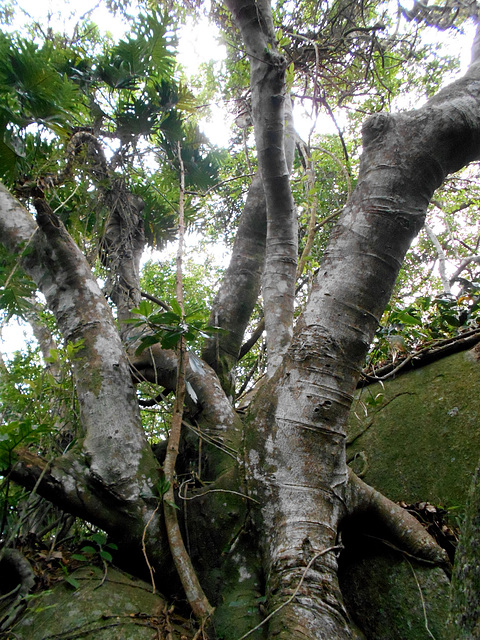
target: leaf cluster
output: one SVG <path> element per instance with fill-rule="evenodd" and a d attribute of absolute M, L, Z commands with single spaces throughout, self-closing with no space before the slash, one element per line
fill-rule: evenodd
<path fill-rule="evenodd" d="M 174 222 L 178 197 L 178 141 L 181 145 L 187 189 L 208 189 L 216 179 L 221 156 L 211 149 L 195 123 L 196 102 L 192 93 L 176 78 L 175 31 L 168 15 L 152 9 L 146 15 L 138 14 L 132 22 L 130 33 L 116 44 L 101 36 L 99 30 L 88 21 L 79 27 L 71 39 L 53 34 L 43 40 L 38 37 L 32 42 L 17 34 L 2 34 L 0 41 L 0 122 L 3 126 L 0 135 L 0 177 L 22 197 L 36 184 L 47 190 L 51 205 L 80 244 L 85 243 L 87 252 L 95 248 L 90 236 L 102 229 L 103 210 L 101 192 L 110 186 L 101 182 L 86 147 L 77 152 L 74 160 L 76 184 L 72 172 L 72 157 L 67 157 L 68 141 L 75 132 L 84 130 L 92 133 L 104 148 L 111 148 L 110 172 L 120 169 L 129 188 L 143 198 L 146 238 L 149 245 L 160 247 L 177 233 Z M 187 207 L 187 221 L 196 219 L 198 206 L 191 197 Z M 63 173 L 57 169 L 63 165 Z"/>
<path fill-rule="evenodd" d="M 46 456 L 70 446 L 74 438 L 78 418 L 75 407 L 75 396 L 70 373 L 71 364 L 83 344 L 79 343 L 75 345 L 69 344 L 64 348 L 53 349 L 46 365 L 55 363 L 57 373 L 55 377 L 40 359 L 38 350 L 29 348 L 26 352 L 16 352 L 7 369 L 0 373 L 0 413 L 2 420 L 2 428 L 0 434 L 0 468 L 5 469 L 12 464 L 16 447 L 34 445 L 36 453 L 42 454 Z"/>
<path fill-rule="evenodd" d="M 170 303 L 171 310 L 158 313 L 152 303 L 148 301 L 142 301 L 137 309 L 131 310 L 135 316 L 124 321 L 142 329 L 142 333 L 131 338 L 139 340 L 140 344 L 136 350 L 137 355 L 141 354 L 144 350 L 156 344 L 160 344 L 165 349 L 177 348 L 182 338 L 188 344 L 192 344 L 199 338 L 205 338 L 221 331 L 221 329 L 207 325 L 203 318 L 203 312 L 201 308 L 194 309 L 187 314 L 183 313 L 177 301 L 172 299 Z"/>

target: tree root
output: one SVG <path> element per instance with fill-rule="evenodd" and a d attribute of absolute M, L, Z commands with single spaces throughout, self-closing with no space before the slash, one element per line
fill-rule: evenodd
<path fill-rule="evenodd" d="M 450 571 L 451 567 L 449 559 L 445 550 L 441 548 L 415 517 L 407 511 L 384 496 L 361 480 L 354 472 L 349 469 L 349 476 L 345 493 L 345 499 L 348 512 L 350 516 L 362 513 L 375 519 L 381 524 L 386 531 L 390 539 L 389 544 L 396 545 L 402 550 L 417 560 L 432 563 Z"/>

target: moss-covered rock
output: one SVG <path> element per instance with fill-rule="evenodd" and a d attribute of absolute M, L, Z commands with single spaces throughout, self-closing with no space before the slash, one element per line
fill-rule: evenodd
<path fill-rule="evenodd" d="M 480 454 L 480 420 L 477 391 L 480 387 L 480 366 L 473 352 L 466 351 L 448 357 L 385 382 L 366 387 L 358 395 L 349 421 L 347 454 L 350 466 L 369 484 L 391 499 L 408 503 L 429 502 L 447 509 L 463 511 L 471 482 Z M 450 597 L 449 580 L 441 569 L 420 564 L 385 545 L 383 533 L 370 528 L 366 533 L 358 523 L 353 523 L 345 533 L 346 551 L 342 554 L 339 578 L 348 610 L 369 640 L 426 640 L 433 637 L 442 640 L 448 637 L 446 625 Z"/>
<path fill-rule="evenodd" d="M 348 458 L 352 467 L 365 481 L 393 500 L 411 503 L 426 501 L 449 508 L 462 508 L 465 504 L 467 492 L 480 455 L 480 410 L 478 402 L 478 390 L 480 386 L 480 365 L 472 352 L 468 351 L 450 356 L 420 369 L 414 370 L 391 381 L 369 386 L 363 389 L 355 402 L 348 429 Z"/>
<path fill-rule="evenodd" d="M 161 596 L 152 593 L 152 586 L 140 580 L 131 579 L 128 575 L 113 568 L 109 568 L 105 579 L 102 571 L 94 567 L 78 569 L 71 576 L 80 585 L 76 590 L 66 582 L 61 582 L 52 589 L 32 598 L 22 618 L 10 631 L 11 637 L 20 640 L 37 640 L 82 638 L 82 640 L 150 640 L 154 637 L 166 637 L 169 631 L 172 639 L 192 637 L 191 627 L 188 621 L 168 613 L 165 601 Z"/>
<path fill-rule="evenodd" d="M 440 569 L 418 563 L 387 547 L 377 540 L 362 538 L 344 554 L 340 567 L 339 578 L 346 605 L 354 620 L 360 627 L 368 640 L 429 640 L 433 637 L 437 640 L 445 640 L 447 636 L 446 622 L 448 614 L 449 598 L 449 582 L 444 572 Z"/>

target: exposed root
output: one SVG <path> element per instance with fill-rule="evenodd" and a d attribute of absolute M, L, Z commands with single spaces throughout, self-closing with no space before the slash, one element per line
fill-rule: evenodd
<path fill-rule="evenodd" d="M 379 521 L 387 532 L 392 542 L 418 560 L 430 562 L 442 567 L 450 569 L 450 562 L 446 551 L 440 547 L 415 517 L 407 511 L 384 496 L 361 480 L 354 472 L 349 469 L 349 477 L 345 493 L 345 500 L 349 514 L 366 513 Z"/>

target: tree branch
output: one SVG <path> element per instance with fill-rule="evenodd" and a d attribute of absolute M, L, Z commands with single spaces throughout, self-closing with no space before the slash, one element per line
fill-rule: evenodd
<path fill-rule="evenodd" d="M 252 100 L 252 112 L 259 168 L 265 193 L 267 220 L 267 237 L 265 270 L 263 278 L 263 292 L 268 354 L 269 375 L 273 375 L 289 345 L 292 336 L 297 246 L 296 211 L 290 187 L 285 121 L 291 107 L 290 101 L 286 94 L 285 75 L 286 61 L 277 51 L 270 4 L 267 0 L 227 0 L 227 4 L 232 13 L 243 38 L 250 61 Z"/>
<path fill-rule="evenodd" d="M 264 192 L 261 178 L 258 173 L 252 181 L 240 220 L 230 263 L 213 304 L 209 321 L 211 325 L 226 329 L 226 332 L 216 334 L 207 340 L 202 355 L 203 359 L 216 371 L 226 392 L 232 398 L 234 394 L 234 380 L 231 373 L 237 363 L 244 333 L 260 292 L 261 278 L 264 266 L 266 241 L 266 221 Z"/>
<path fill-rule="evenodd" d="M 108 305 L 84 257 L 63 226 L 44 200 L 36 200 L 38 227 L 30 214 L 0 185 L 0 236 L 6 247 L 20 255 L 27 244 L 29 249 L 21 259 L 22 266 L 43 292 L 65 341 L 82 345 L 72 365 L 80 411 L 80 420 L 83 431 L 81 464 L 85 466 L 87 481 L 98 487 L 102 503 L 108 512 L 111 501 L 129 511 L 133 519 L 138 518 L 137 526 L 142 528 L 143 519 L 149 517 L 144 498 L 156 481 L 156 462 L 143 430 L 128 362 L 116 327 Z M 86 502 L 85 509 L 91 504 L 94 511 L 98 511 L 98 504 Z M 99 516 L 92 513 L 86 519 L 93 521 Z"/>
<path fill-rule="evenodd" d="M 450 294 L 451 290 L 450 282 L 446 275 L 446 257 L 444 252 L 436 235 L 428 224 L 425 223 L 424 227 L 427 235 L 433 244 L 436 250 L 439 262 L 439 272 L 444 292 Z"/>

